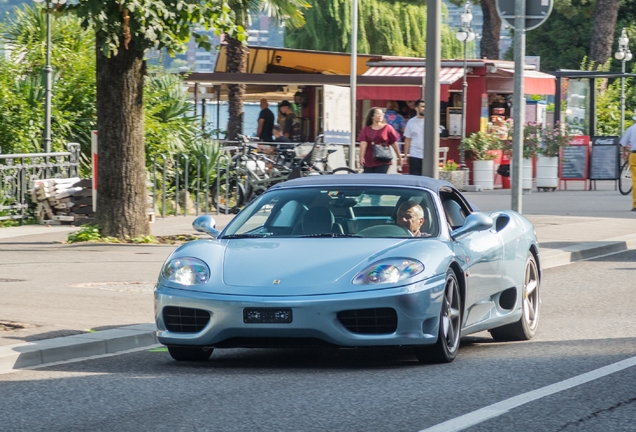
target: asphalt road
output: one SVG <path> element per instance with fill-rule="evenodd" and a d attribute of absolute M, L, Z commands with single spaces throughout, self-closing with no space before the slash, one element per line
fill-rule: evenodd
<path fill-rule="evenodd" d="M 632 251 L 545 271 L 543 280 L 541 322 L 535 340 L 519 343 L 493 343 L 486 332 L 463 339 L 457 361 L 446 365 L 420 365 L 408 349 L 358 350 L 315 350 L 236 349 L 215 351 L 209 362 L 194 364 L 174 362 L 162 348 L 0 375 L 0 430 L 39 431 L 133 430 L 174 431 L 419 431 L 423 430 L 516 431 L 634 431 L 636 414 L 636 321 L 633 310 L 636 251 Z"/>

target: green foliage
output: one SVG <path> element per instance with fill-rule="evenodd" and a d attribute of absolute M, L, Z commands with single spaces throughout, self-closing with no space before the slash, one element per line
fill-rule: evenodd
<path fill-rule="evenodd" d="M 539 28 L 526 32 L 526 55 L 541 57 L 541 70 L 552 71 L 559 69 L 577 69 L 582 58 L 588 54 L 592 32 L 592 22 L 595 2 L 587 0 L 562 0 L 556 2 L 550 17 Z M 513 51 L 511 47 L 504 57 L 511 59 Z"/>
<path fill-rule="evenodd" d="M 596 131 L 597 135 L 606 136 L 620 136 L 620 93 L 621 79 L 615 79 L 603 90 L 597 91 L 597 113 L 596 111 L 597 118 Z M 636 114 L 636 80 L 628 77 L 625 81 L 625 114 L 624 125 L 625 129 L 631 124 L 633 115 Z"/>
<path fill-rule="evenodd" d="M 199 177 L 204 179 L 206 172 L 210 186 L 214 181 L 216 177 L 216 169 L 219 158 L 223 152 L 223 147 L 218 141 L 207 139 L 202 139 L 192 143 L 189 147 L 189 157 L 191 162 L 190 169 L 190 179 L 196 179 L 197 160 L 200 160 L 200 172 Z"/>
<path fill-rule="evenodd" d="M 101 233 L 101 227 L 97 225 L 86 224 L 81 226 L 79 231 L 70 233 L 67 238 L 67 241 L 70 243 L 92 241 L 98 241 L 102 240 Z"/>
<path fill-rule="evenodd" d="M 426 44 L 426 8 L 422 3 L 408 0 L 397 1 L 393 0 L 360 0 L 359 11 L 358 53 L 421 57 L 425 56 Z M 308 0 L 312 7 L 305 12 L 306 25 L 300 29 L 285 30 L 285 46 L 291 48 L 310 49 L 339 52 L 350 52 L 351 20 L 351 0 Z M 443 24 L 441 32 L 443 58 L 463 57 L 463 46 L 455 37 L 455 30 Z M 468 46 L 474 48 L 474 42 Z"/>
<path fill-rule="evenodd" d="M 305 24 L 305 20 L 303 11 L 312 6 L 304 0 L 227 0 L 228 7 L 234 12 L 236 25 L 246 28 L 249 23 L 251 15 L 255 15 L 260 12 L 264 12 L 277 23 L 284 23 L 293 28 L 301 27 Z"/>
<path fill-rule="evenodd" d="M 87 242 L 118 243 L 122 243 L 121 240 L 113 237 L 103 236 L 101 232 L 102 228 L 98 225 L 86 224 L 81 226 L 79 231 L 73 232 L 68 235 L 67 240 L 68 243 Z M 150 235 L 145 235 L 137 237 L 124 239 L 124 242 L 139 244 L 152 243 L 157 243 L 154 237 Z"/>
<path fill-rule="evenodd" d="M 543 132 L 543 128 L 541 124 L 533 123 L 527 123 L 524 125 L 523 136 L 523 158 L 528 159 L 532 158 L 536 155 L 542 144 Z"/>
<path fill-rule="evenodd" d="M 144 52 L 152 48 L 165 49 L 171 54 L 184 51 L 192 35 L 198 46 L 211 50 L 211 43 L 206 33 L 199 33 L 198 29 L 215 29 L 216 34 L 225 33 L 234 38 L 245 40 L 246 34 L 243 28 L 234 24 L 232 11 L 226 2 L 215 0 L 198 1 L 194 0 L 176 0 L 169 2 L 150 0 L 113 0 L 109 1 L 93 0 L 81 0 L 76 4 L 67 5 L 62 9 L 71 11 L 81 18 L 84 28 L 93 28 L 103 44 L 97 48 L 108 57 L 122 48 L 126 49 L 130 48 Z"/>
<path fill-rule="evenodd" d="M 444 163 L 440 162 L 440 169 L 443 171 L 454 171 L 458 170 L 459 166 L 453 159 L 449 159 Z"/>
<path fill-rule="evenodd" d="M 159 69 L 146 78 L 144 89 L 144 100 L 145 104 L 144 119 L 145 138 L 147 165 L 151 164 L 156 154 L 175 154 L 185 152 L 189 144 L 195 142 L 199 135 L 199 119 L 194 116 L 194 108 L 186 90 L 183 89 L 183 79 L 179 76 L 170 74 Z"/>
<path fill-rule="evenodd" d="M 21 9 L 15 9 L 13 15 L 0 26 L 0 32 L 6 43 L 12 47 L 7 58 L 0 58 L 0 109 L 0 143 L 3 153 L 32 152 L 41 150 L 42 131 L 44 122 L 44 93 L 45 85 L 43 73 L 46 51 L 46 11 L 41 8 L 32 8 L 27 4 Z M 90 144 L 90 131 L 95 126 L 95 67 L 93 34 L 82 29 L 75 17 L 59 16 L 51 19 L 51 62 L 53 70 L 52 80 L 53 84 L 51 121 L 52 150 L 63 151 L 67 142 L 79 142 L 87 152 Z"/>
<path fill-rule="evenodd" d="M 555 157 L 559 156 L 561 147 L 569 146 L 570 142 L 570 133 L 569 126 L 564 123 L 556 123 L 554 126 L 550 126 L 542 130 L 542 146 L 538 151 L 538 153 L 546 157 Z"/>
<path fill-rule="evenodd" d="M 577 69 L 581 61 L 589 52 L 593 26 L 592 26 L 595 4 L 595 0 L 556 0 L 551 15 L 540 27 L 526 33 L 526 55 L 536 55 L 541 57 L 541 69 L 545 71 L 554 71 L 558 69 Z M 621 0 L 616 25 L 616 33 L 612 41 L 612 54 L 617 46 L 617 40 L 623 27 L 627 28 L 632 40 L 636 34 L 636 0 Z M 612 59 L 611 70 L 620 70 L 620 61 Z M 511 59 L 513 51 L 511 47 L 504 57 Z"/>
<path fill-rule="evenodd" d="M 491 152 L 493 150 L 499 150 L 502 146 L 502 142 L 500 138 L 497 134 L 490 134 L 480 131 L 479 131 L 472 134 L 468 137 L 464 139 L 465 150 L 468 152 L 473 160 L 492 160 L 496 158 L 496 155 Z"/>

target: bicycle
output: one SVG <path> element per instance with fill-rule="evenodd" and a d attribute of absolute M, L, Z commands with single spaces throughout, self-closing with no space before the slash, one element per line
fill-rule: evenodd
<path fill-rule="evenodd" d="M 275 160 L 255 151 L 257 147 L 250 141 L 249 137 L 241 136 L 240 138 L 243 142 L 242 151 L 234 154 L 230 168 L 220 172 L 212 187 L 211 195 L 213 204 L 219 211 L 226 213 L 238 213 L 240 207 L 249 202 L 275 184 L 290 179 L 312 175 L 336 174 L 341 173 L 356 173 L 358 172 L 347 167 L 331 168 L 328 163 L 328 156 L 338 150 L 326 148 L 320 134 L 314 143 L 311 150 L 303 157 L 296 156 L 296 150 L 282 150 Z"/>
<path fill-rule="evenodd" d="M 331 154 L 337 151 L 337 149 L 331 149 L 325 144 L 323 135 L 318 135 L 310 151 L 292 167 L 292 171 L 289 178 L 294 178 L 303 177 L 309 175 L 340 174 L 357 174 L 357 171 L 348 167 L 340 167 L 333 169 L 329 164 L 328 159 Z"/>
<path fill-rule="evenodd" d="M 619 191 L 622 195 L 629 195 L 632 191 L 633 186 L 630 168 L 629 161 L 628 157 L 621 166 L 619 173 L 619 179 L 618 183 Z"/>
<path fill-rule="evenodd" d="M 248 137 L 241 137 L 243 144 L 230 150 L 235 152 L 229 165 L 220 170 L 212 186 L 211 195 L 212 204 L 221 212 L 228 213 L 238 213 L 239 208 L 275 184 L 285 180 L 289 177 L 290 169 L 271 159 L 262 154 L 256 152 L 257 147 L 250 142 Z"/>

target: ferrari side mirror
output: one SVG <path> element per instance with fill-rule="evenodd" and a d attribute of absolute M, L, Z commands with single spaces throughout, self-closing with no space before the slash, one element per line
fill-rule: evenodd
<path fill-rule="evenodd" d="M 194 229 L 199 232 L 203 232 L 208 234 L 213 238 L 217 238 L 220 233 L 221 232 L 215 229 L 216 225 L 216 221 L 212 216 L 206 215 L 201 215 L 194 220 L 192 224 L 193 228 Z"/>
<path fill-rule="evenodd" d="M 484 213 L 478 212 L 469 215 L 466 219 L 464 225 L 454 230 L 450 233 L 452 238 L 455 239 L 469 234 L 473 232 L 483 231 L 492 228 L 494 222 L 493 219 Z"/>

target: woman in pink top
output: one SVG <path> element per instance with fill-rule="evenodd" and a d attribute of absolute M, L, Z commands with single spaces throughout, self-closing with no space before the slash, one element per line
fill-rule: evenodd
<path fill-rule="evenodd" d="M 391 161 L 379 161 L 373 158 L 373 146 L 377 145 L 392 146 L 397 158 L 398 167 L 401 167 L 403 163 L 397 142 L 399 137 L 393 127 L 384 122 L 384 114 L 381 108 L 371 108 L 366 117 L 365 126 L 361 131 L 358 137 L 360 144 L 360 163 L 364 169 L 364 173 L 387 173 L 388 169 L 391 164 Z"/>

